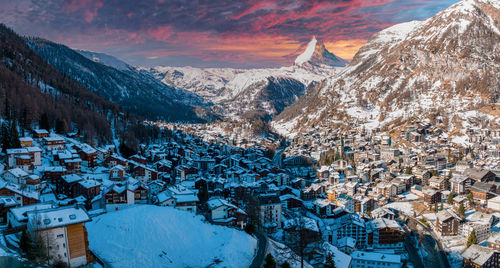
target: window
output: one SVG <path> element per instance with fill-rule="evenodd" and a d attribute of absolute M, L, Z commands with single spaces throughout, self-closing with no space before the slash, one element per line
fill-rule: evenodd
<path fill-rule="evenodd" d="M 58 233 L 57 238 L 63 238 L 64 236 L 64 234 L 59 234 Z"/>

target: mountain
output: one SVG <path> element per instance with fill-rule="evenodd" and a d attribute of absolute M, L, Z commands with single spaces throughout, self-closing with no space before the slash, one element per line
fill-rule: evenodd
<path fill-rule="evenodd" d="M 333 67 L 345 67 L 349 62 L 336 56 L 332 53 L 327 50 L 323 42 L 319 41 L 314 37 L 308 44 L 304 52 L 297 57 L 295 61 L 296 65 L 310 64 L 316 66 L 326 65 Z"/>
<path fill-rule="evenodd" d="M 435 125 L 449 132 L 463 131 L 464 127 L 471 126 L 498 128 L 500 121 L 499 116 L 500 62 L 500 3 L 492 0 L 464 0 L 439 13 L 425 21 L 415 21 L 396 25 L 374 35 L 365 46 L 360 49 L 351 62 L 338 76 L 324 81 L 274 119 L 273 126 L 283 134 L 291 136 L 291 132 L 304 131 L 321 127 L 341 127 L 348 128 L 354 125 L 371 129 L 380 127 L 387 129 L 398 127 L 411 120 L 429 120 Z"/>
<path fill-rule="evenodd" d="M 344 61 L 339 59 L 325 49 L 323 44 L 313 39 L 314 43 L 313 48 L 315 49 L 303 64 L 296 64 L 292 66 L 279 68 L 245 69 L 219 68 L 167 67 L 141 68 L 142 71 L 146 71 L 167 85 L 179 89 L 184 89 L 200 96 L 207 102 L 214 104 L 214 109 L 227 118 L 236 119 L 249 118 L 259 118 L 267 120 L 282 112 L 284 108 L 294 103 L 296 99 L 306 93 L 306 89 L 311 85 L 326 78 L 334 76 L 341 70 L 336 63 Z M 310 45 L 303 54 L 308 55 Z"/>
<path fill-rule="evenodd" d="M 1 111 L 2 119 L 19 123 L 19 127 L 29 129 L 33 126 L 37 126 L 40 119 L 45 118 L 50 127 L 55 127 L 59 131 L 79 131 L 81 135 L 87 137 L 87 141 L 93 143 L 97 141 L 110 141 L 112 137 L 111 127 L 108 121 L 119 116 L 120 110 L 118 106 L 89 91 L 75 80 L 63 74 L 54 68 L 28 46 L 22 38 L 4 25 L 0 23 L 0 96 L 2 96 Z"/>
<path fill-rule="evenodd" d="M 134 68 L 132 67 L 126 63 L 112 56 L 102 53 L 88 51 L 82 50 L 74 50 L 89 59 L 95 62 L 100 63 L 107 66 L 112 67 L 116 69 L 122 71 L 126 71 L 131 70 Z"/>
<path fill-rule="evenodd" d="M 98 53 L 75 51 L 65 46 L 38 38 L 27 38 L 26 41 L 30 47 L 43 57 L 47 62 L 66 75 L 76 80 L 95 93 L 110 101 L 118 104 L 131 113 L 151 119 L 162 119 L 170 121 L 190 121 L 197 122 L 202 120 L 197 113 L 204 104 L 197 96 L 186 91 L 174 89 L 158 81 L 148 73 L 140 71 L 110 56 Z"/>

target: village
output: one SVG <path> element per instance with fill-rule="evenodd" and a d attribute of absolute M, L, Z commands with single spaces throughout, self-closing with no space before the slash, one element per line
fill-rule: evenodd
<path fill-rule="evenodd" d="M 200 125 L 167 124 L 168 134 L 162 141 L 142 144 L 136 154 L 128 156 L 119 153 L 118 145 L 94 146 L 80 142 L 75 134 L 61 135 L 42 129 L 34 129 L 19 138 L 20 148 L 6 149 L 1 167 L 0 198 L 1 250 L 26 257 L 28 240 L 45 244 L 47 263 L 76 267 L 92 264 L 106 266 L 106 261 L 94 251 L 95 246 L 89 240 L 86 225 L 103 215 L 126 211 L 129 207 L 148 206 L 170 207 L 204 217 L 209 224 L 240 230 L 255 237 L 259 244 L 250 267 L 260 267 L 271 258 L 280 267 L 326 267 L 333 262 L 336 267 L 500 267 L 500 130 L 472 129 L 465 134 L 469 146 L 458 145 L 429 123 L 418 122 L 406 127 L 399 136 L 380 131 L 347 131 L 329 130 L 307 133 L 285 145 L 274 139 L 249 140 L 227 137 Z"/>

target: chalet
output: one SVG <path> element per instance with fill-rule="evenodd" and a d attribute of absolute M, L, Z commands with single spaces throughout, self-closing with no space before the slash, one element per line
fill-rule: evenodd
<path fill-rule="evenodd" d="M 127 159 L 124 158 L 115 154 L 113 154 L 105 159 L 105 163 L 106 163 L 108 167 L 113 167 L 117 165 L 121 165 L 127 169 L 129 164 Z"/>
<path fill-rule="evenodd" d="M 67 196 L 74 196 L 74 188 L 77 183 L 83 179 L 82 177 L 76 174 L 69 174 L 67 175 L 63 175 L 56 183 L 56 188 L 58 193 L 63 194 Z"/>
<path fill-rule="evenodd" d="M 9 212 L 7 214 L 7 219 L 8 227 L 11 228 L 25 228 L 28 222 L 28 218 L 27 213 L 31 211 L 38 211 L 51 208 L 55 208 L 53 204 L 45 203 L 42 203 L 38 204 L 34 204 L 11 208 Z"/>
<path fill-rule="evenodd" d="M 164 181 L 159 179 L 159 180 L 150 181 L 147 185 L 149 189 L 150 194 L 153 196 L 155 196 L 165 189 L 167 183 Z"/>
<path fill-rule="evenodd" d="M 32 133 L 34 138 L 41 139 L 47 137 L 49 137 L 49 132 L 47 130 L 43 129 L 33 129 Z"/>
<path fill-rule="evenodd" d="M 199 200 L 196 194 L 192 191 L 181 185 L 177 185 L 173 186 L 167 187 L 168 188 L 157 196 L 157 201 L 162 205 L 172 206 L 172 205 L 176 208 L 187 211 L 196 213 L 196 205 Z"/>
<path fill-rule="evenodd" d="M 490 248 L 488 248 L 473 244 L 462 253 L 463 260 L 462 267 L 471 268 L 483 268 L 496 267 L 500 267 L 500 252 Z"/>
<path fill-rule="evenodd" d="M 65 167 L 59 166 L 45 166 L 38 169 L 36 170 L 41 173 L 43 179 L 48 181 L 53 184 L 55 184 L 57 180 L 67 173 L 67 169 Z"/>
<path fill-rule="evenodd" d="M 373 231 L 368 233 L 367 244 L 371 245 L 375 248 L 384 249 L 402 249 L 404 245 L 405 236 L 405 232 L 401 226 L 394 220 L 383 218 L 379 218 L 373 220 L 369 222 L 369 228 Z"/>
<path fill-rule="evenodd" d="M 428 204 L 428 205 L 435 204 L 441 202 L 441 192 L 430 188 L 426 188 L 422 190 L 424 197 L 424 202 Z"/>
<path fill-rule="evenodd" d="M 37 211 L 32 211 L 28 212 L 28 222 L 27 229 L 32 237 L 40 237 L 42 240 L 51 245 L 47 252 L 52 263 L 61 261 L 70 267 L 77 267 L 85 265 L 91 260 L 91 254 L 88 247 L 89 243 L 87 237 L 87 231 L 84 224 L 91 220 L 88 214 L 83 208 L 73 207 L 61 207 L 59 208 L 53 208 Z"/>
<path fill-rule="evenodd" d="M 477 181 L 470 187 L 470 191 L 473 195 L 473 198 L 484 201 L 493 197 L 496 196 L 496 185 L 479 181 Z"/>
<path fill-rule="evenodd" d="M 91 179 L 86 179 L 82 180 L 79 180 L 77 184 L 74 186 L 73 191 L 74 196 L 82 196 L 86 198 L 86 200 L 91 200 L 95 197 L 100 194 L 100 191 L 101 183 L 95 180 Z"/>
<path fill-rule="evenodd" d="M 6 154 L 7 152 L 7 163 L 9 168 L 20 167 L 26 167 L 22 169 L 29 170 L 33 170 L 33 166 L 41 166 L 41 154 L 42 150 L 37 147 L 26 147 L 22 148 L 12 149 L 7 149 Z"/>
<path fill-rule="evenodd" d="M 15 169 L 10 169 L 2 173 L 3 176 L 6 181 L 8 182 L 22 185 L 25 184 L 25 179 L 30 175 L 23 170 L 19 168 L 13 168 Z"/>
<path fill-rule="evenodd" d="M 135 178 L 139 179 L 144 182 L 149 182 L 149 181 L 158 179 L 158 171 L 155 170 L 144 165 L 135 163 L 137 164 L 133 164 L 132 172 L 133 172 Z"/>
<path fill-rule="evenodd" d="M 63 164 L 68 171 L 68 172 L 73 173 L 80 173 L 81 169 L 82 160 L 79 158 L 73 158 L 75 159 L 70 159 L 64 160 L 64 164 Z"/>
<path fill-rule="evenodd" d="M 215 199 L 210 199 L 207 203 L 208 208 L 210 211 L 209 217 L 210 221 L 216 224 L 226 225 L 233 226 L 237 226 L 241 229 L 245 228 L 247 221 L 247 214 L 242 210 L 236 206 L 227 201 L 223 199 L 213 198 Z"/>
<path fill-rule="evenodd" d="M 73 149 L 75 149 L 79 155 L 80 159 L 81 159 L 84 166 L 89 167 L 94 167 L 96 163 L 97 155 L 97 150 L 87 144 L 83 143 L 81 144 L 77 144 L 73 145 Z"/>
<path fill-rule="evenodd" d="M 286 194 L 281 196 L 280 195 L 280 200 L 284 209 L 288 209 L 299 208 L 303 206 L 303 201 L 299 198 L 294 195 L 290 194 Z"/>
<path fill-rule="evenodd" d="M 20 137 L 19 140 L 22 147 L 31 147 L 33 144 L 33 139 L 30 137 Z"/>
<path fill-rule="evenodd" d="M 326 199 L 316 199 L 313 203 L 314 207 L 314 211 L 316 215 L 323 217 L 328 217 L 333 215 L 333 211 L 336 207 L 337 206 L 333 203 Z"/>
<path fill-rule="evenodd" d="M 469 168 L 464 171 L 464 175 L 476 181 L 484 182 L 495 181 L 496 175 L 492 172 L 488 170 L 482 169 L 473 168 Z"/>
<path fill-rule="evenodd" d="M 121 181 L 125 180 L 126 173 L 125 168 L 124 166 L 120 165 L 116 165 L 109 169 L 109 179 L 112 181 Z"/>
<path fill-rule="evenodd" d="M 66 144 L 66 142 L 64 138 L 59 136 L 48 136 L 50 137 L 46 137 L 42 138 L 42 142 L 49 151 L 56 150 L 64 149 Z"/>
<path fill-rule="evenodd" d="M 436 231 L 442 236 L 450 236 L 457 235 L 458 233 L 460 221 L 457 217 L 453 215 L 449 212 L 445 210 L 443 210 L 436 213 Z"/>
<path fill-rule="evenodd" d="M 129 159 L 129 160 L 140 163 L 140 164 L 145 165 L 147 164 L 147 159 L 144 157 L 136 154 L 136 155 L 131 156 Z"/>

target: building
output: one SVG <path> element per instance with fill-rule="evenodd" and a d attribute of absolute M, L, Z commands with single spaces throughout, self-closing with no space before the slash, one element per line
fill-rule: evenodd
<path fill-rule="evenodd" d="M 469 190 L 474 181 L 472 179 L 465 176 L 457 175 L 455 175 L 450 179 L 451 191 L 457 194 L 462 194 Z"/>
<path fill-rule="evenodd" d="M 428 189 L 423 189 L 424 201 L 426 204 L 430 205 L 435 204 L 441 202 L 441 192 L 436 190 L 427 188 Z"/>
<path fill-rule="evenodd" d="M 464 175 L 476 181 L 482 182 L 495 181 L 496 175 L 492 172 L 488 170 L 482 169 L 473 168 L 469 168 L 464 171 Z"/>
<path fill-rule="evenodd" d="M 42 138 L 42 142 L 49 151 L 56 150 L 61 150 L 65 148 L 65 146 L 66 142 L 64 138 L 59 136 L 49 136 L 51 137 L 46 137 Z"/>
<path fill-rule="evenodd" d="M 78 267 L 87 264 L 91 259 L 86 229 L 84 224 L 90 221 L 90 217 L 83 208 L 75 207 L 62 207 L 35 211 L 31 211 L 27 213 L 28 221 L 27 230 L 32 237 L 39 237 L 45 243 L 49 244 L 48 251 L 49 258 L 54 262 L 60 261 L 71 267 Z"/>
<path fill-rule="evenodd" d="M 487 203 L 487 208 L 496 211 L 500 211 L 500 195 L 495 197 L 494 197 L 488 200 Z"/>
<path fill-rule="evenodd" d="M 388 254 L 372 252 L 358 251 L 354 251 L 351 255 L 352 259 L 350 268 L 364 268 L 368 267 L 375 268 L 399 268 L 403 266 L 400 255 L 392 254 Z"/>
<path fill-rule="evenodd" d="M 436 231 L 442 236 L 448 236 L 457 235 L 458 233 L 460 221 L 453 215 L 447 211 L 443 210 L 436 213 Z"/>
<path fill-rule="evenodd" d="M 383 218 L 378 218 L 380 219 L 375 219 L 370 222 L 369 226 L 372 232 L 368 233 L 367 243 L 375 248 L 382 249 L 403 249 L 404 245 L 405 236 L 405 232 L 401 226 L 394 220 L 391 220 Z"/>
<path fill-rule="evenodd" d="M 281 222 L 282 222 L 281 218 L 282 206 L 279 197 L 275 194 L 262 194 L 257 197 L 260 225 L 266 230 L 271 231 L 281 227 Z"/>
<path fill-rule="evenodd" d="M 477 245 L 472 245 L 462 253 L 463 261 L 462 267 L 471 268 L 487 268 L 500 267 L 500 252 L 493 249 L 484 247 Z"/>

